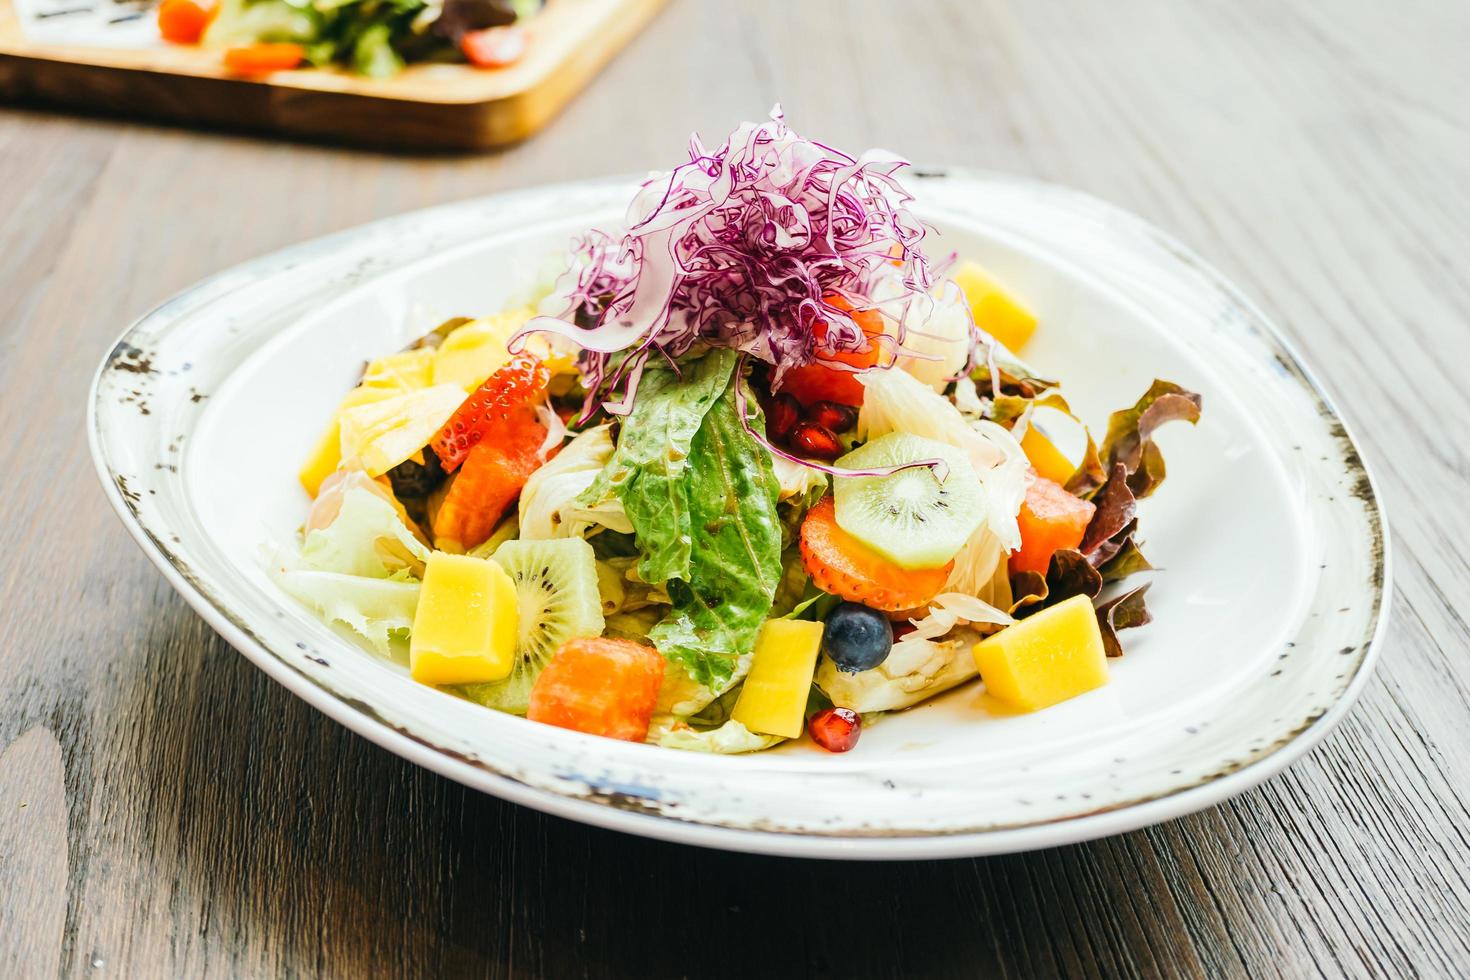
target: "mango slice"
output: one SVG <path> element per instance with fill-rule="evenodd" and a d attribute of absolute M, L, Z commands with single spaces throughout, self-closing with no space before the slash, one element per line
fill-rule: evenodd
<path fill-rule="evenodd" d="M 339 404 L 329 424 L 297 474 L 301 483 L 311 497 L 316 497 L 324 480 L 337 470 L 341 462 L 341 414 L 348 409 L 392 397 L 399 392 L 390 388 L 360 386 L 351 390 Z"/>
<path fill-rule="evenodd" d="M 456 385 L 436 385 L 428 388 L 395 394 L 383 399 L 348 408 L 340 413 L 340 449 L 342 460 L 357 460 L 369 476 L 379 476 L 418 453 L 432 438 L 465 399 L 465 392 Z"/>
<path fill-rule="evenodd" d="M 1023 301 L 999 282 L 994 276 L 977 263 L 966 260 L 951 277 L 965 293 L 975 323 L 1013 353 L 1018 353 L 1031 337 L 1037 327 L 1037 317 Z"/>
<path fill-rule="evenodd" d="M 474 391 L 495 371 L 511 358 L 506 346 L 510 339 L 534 314 L 529 306 L 487 318 L 474 320 L 459 327 L 449 333 L 435 353 L 432 369 L 432 384 L 455 384 L 470 392 Z"/>
<path fill-rule="evenodd" d="M 1042 709 L 1105 685 L 1108 679 L 1105 650 L 1093 606 L 1088 597 L 1079 595 L 1046 609 L 1008 627 L 974 645 L 974 660 L 989 693 L 999 700 L 1027 712 Z"/>
<path fill-rule="evenodd" d="M 731 716 L 753 732 L 792 738 L 800 736 L 804 726 L 804 716 L 824 627 L 819 621 L 767 620 L 758 635 L 750 670 Z"/>
<path fill-rule="evenodd" d="M 516 589 L 511 578 L 495 561 L 433 551 L 428 558 L 410 640 L 410 674 L 415 680 L 432 686 L 484 682 L 505 679 L 513 667 L 518 627 L 518 603 Z"/>
<path fill-rule="evenodd" d="M 432 348 L 419 348 L 394 353 L 370 362 L 365 371 L 361 384 L 368 387 L 387 388 L 397 391 L 408 391 L 428 387 L 432 382 L 432 369 L 436 353 Z"/>
<path fill-rule="evenodd" d="M 1037 474 L 1046 479 L 1065 485 L 1077 468 L 1033 422 L 1027 429 L 1019 444 Z"/>

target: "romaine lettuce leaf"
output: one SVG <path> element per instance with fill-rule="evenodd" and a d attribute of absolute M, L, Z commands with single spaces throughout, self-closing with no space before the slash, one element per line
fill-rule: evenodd
<path fill-rule="evenodd" d="M 674 606 L 669 616 L 649 634 L 664 657 L 687 668 L 692 678 L 718 692 L 727 686 L 740 656 L 753 650 L 756 634 L 769 614 L 782 572 L 782 535 L 776 507 L 779 490 L 769 454 L 745 430 L 738 416 L 735 385 L 745 381 L 727 374 L 727 383 L 706 413 L 692 442 L 685 466 L 685 496 L 690 539 L 685 545 L 690 556 L 687 575 L 670 576 L 665 586 Z M 640 545 L 651 535 L 668 534 L 668 530 L 655 525 L 638 529 Z M 623 498 L 636 527 L 639 523 L 629 497 Z M 749 420 L 752 427 L 765 425 L 759 413 Z M 747 406 L 753 409 L 756 399 L 748 397 Z M 647 395 L 640 386 L 640 402 Z"/>
<path fill-rule="evenodd" d="M 614 494 L 620 501 L 642 549 L 640 571 L 645 582 L 690 578 L 694 534 L 691 513 L 691 473 L 693 444 L 708 411 L 727 388 L 735 363 L 735 351 L 721 350 L 681 365 L 681 372 L 661 368 L 644 370 L 633 411 L 623 422 L 614 455 L 591 485 L 577 498 L 580 505 L 593 508 Z"/>

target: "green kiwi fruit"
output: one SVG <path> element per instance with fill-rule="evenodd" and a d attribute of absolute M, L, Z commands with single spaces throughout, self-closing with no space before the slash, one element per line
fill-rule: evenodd
<path fill-rule="evenodd" d="M 499 545 L 492 557 L 514 581 L 518 598 L 518 636 L 515 660 L 510 676 L 500 681 L 465 686 L 460 690 L 468 698 L 486 706 L 515 714 L 525 715 L 534 681 L 562 644 L 569 639 L 600 636 L 605 628 L 595 558 L 591 546 L 580 537 L 544 540 L 508 540 Z"/>
<path fill-rule="evenodd" d="M 896 466 L 928 459 L 942 459 L 948 471 L 942 482 L 933 469 L 918 466 L 881 477 L 838 477 L 834 479 L 835 519 L 843 530 L 904 569 L 938 568 L 954 558 L 986 516 L 987 499 L 983 488 L 965 453 L 951 445 L 915 435 L 895 432 L 880 436 L 840 458 L 835 465 L 847 469 L 869 470 Z"/>

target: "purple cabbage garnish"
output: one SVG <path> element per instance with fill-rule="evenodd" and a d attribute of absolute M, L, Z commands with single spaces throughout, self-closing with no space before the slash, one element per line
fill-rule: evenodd
<path fill-rule="evenodd" d="M 792 133 L 777 106 L 768 122 L 743 124 L 717 151 L 709 152 L 692 136 L 689 162 L 646 181 L 629 208 L 621 241 L 594 231 L 575 242 L 569 306 L 562 317 L 537 317 L 518 336 L 542 330 L 568 337 L 583 348 L 580 364 L 586 395 L 584 419 L 601 407 L 614 416 L 630 412 L 643 366 L 653 354 L 672 362 L 699 346 L 733 348 L 770 365 L 773 389 L 789 369 L 843 352 L 862 351 L 875 341 L 894 353 L 902 350 L 904 324 L 871 341 L 847 311 L 826 301 L 838 295 L 859 311 L 872 306 L 867 297 L 870 278 L 891 264 L 898 267 L 904 291 L 928 292 L 932 276 L 919 243 L 926 229 L 906 209 L 911 199 L 894 176 L 907 162 L 878 150 L 854 157 Z M 813 326 L 819 319 L 828 325 L 820 340 Z M 840 361 L 829 361 L 834 370 L 854 370 Z"/>

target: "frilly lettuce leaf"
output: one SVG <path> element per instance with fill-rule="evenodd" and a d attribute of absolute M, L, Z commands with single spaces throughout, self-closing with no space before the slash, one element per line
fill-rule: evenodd
<path fill-rule="evenodd" d="M 1202 400 L 1201 396 L 1169 381 L 1155 380 L 1149 389 L 1133 407 L 1111 414 L 1100 454 L 1111 466 L 1121 462 L 1127 469 L 1129 486 L 1136 498 L 1144 498 L 1151 494 L 1163 480 L 1166 472 L 1162 453 L 1152 439 L 1154 431 L 1164 423 L 1175 420 L 1196 423 L 1200 416 Z"/>
<path fill-rule="evenodd" d="M 310 531 L 305 537 L 300 552 L 299 564 L 302 568 L 351 576 L 384 578 L 406 568 L 420 574 L 430 552 L 408 529 L 393 506 L 376 493 L 359 486 L 353 486 L 344 491 L 339 512 L 327 527 Z"/>
<path fill-rule="evenodd" d="M 1077 550 L 1089 556 L 1101 550 L 1105 545 L 1134 521 L 1136 512 L 1136 500 L 1127 482 L 1127 473 L 1123 462 L 1116 462 L 1113 467 L 1113 472 L 1092 501 L 1096 509 Z M 1115 553 L 1115 548 L 1103 560 Z"/>
<path fill-rule="evenodd" d="M 666 669 L 656 705 L 656 712 L 679 718 L 687 718 L 704 713 L 723 698 L 732 694 L 748 672 L 752 657 L 749 652 L 734 659 L 729 677 L 719 682 L 718 689 L 691 676 L 689 670 Z M 726 719 L 722 716 L 706 716 L 708 723 L 716 724 Z"/>
<path fill-rule="evenodd" d="M 600 425 L 579 434 L 554 457 L 533 473 L 522 490 L 519 503 L 520 538 L 535 540 L 586 535 L 588 529 L 608 518 L 616 530 L 631 530 L 617 500 L 587 503 L 581 499 L 612 458 L 615 450 L 610 425 Z"/>
<path fill-rule="evenodd" d="M 795 498 L 810 500 L 813 494 L 818 501 L 825 493 L 829 483 L 827 475 L 811 467 L 799 464 L 783 457 L 771 455 L 773 469 L 779 488 L 779 500 L 784 501 Z"/>
<path fill-rule="evenodd" d="M 650 729 L 649 740 L 665 748 L 721 754 L 737 754 L 765 750 L 783 741 L 783 737 L 753 733 L 738 721 L 730 720 L 713 729 L 699 730 L 669 716 L 656 720 Z"/>
<path fill-rule="evenodd" d="M 645 644 L 649 643 L 648 634 L 663 618 L 667 612 L 667 606 L 648 606 L 634 610 L 617 612 L 605 615 L 604 636 L 626 639 Z M 687 678 L 687 672 L 665 670 L 665 683 L 671 674 Z"/>
<path fill-rule="evenodd" d="M 614 557 L 598 560 L 599 580 L 605 599 L 616 599 L 616 612 L 631 612 L 653 605 L 669 605 L 671 600 L 663 585 L 651 585 L 643 581 L 638 570 L 636 557 Z"/>
<path fill-rule="evenodd" d="M 1001 626 L 1008 626 L 1014 621 L 1008 612 L 974 596 L 961 593 L 942 593 L 930 601 L 927 615 L 910 621 L 915 628 L 912 633 L 906 635 L 928 640 L 943 638 L 959 625 L 977 624 Z"/>
<path fill-rule="evenodd" d="M 277 570 L 275 579 L 285 591 L 314 610 L 326 621 L 344 624 L 365 640 L 382 656 L 391 656 L 393 639 L 406 637 L 412 627 L 421 584 L 403 571 L 390 578 L 376 578 L 305 569 Z"/>
<path fill-rule="evenodd" d="M 1152 618 L 1145 605 L 1144 598 L 1150 583 L 1146 583 L 1099 605 L 1096 611 L 1107 657 L 1122 657 L 1123 651 L 1116 634 L 1118 630 L 1146 625 Z"/>

